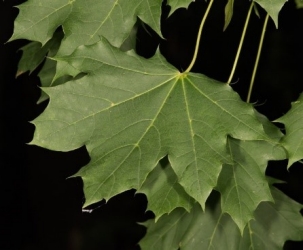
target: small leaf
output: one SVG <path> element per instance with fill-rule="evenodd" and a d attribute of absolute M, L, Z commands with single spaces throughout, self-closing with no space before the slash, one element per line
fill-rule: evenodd
<path fill-rule="evenodd" d="M 147 178 L 138 192 L 143 193 L 148 197 L 148 207 L 147 209 L 152 211 L 156 215 L 155 219 L 156 221 L 164 214 L 169 213 L 177 207 L 183 207 L 186 211 L 190 211 L 194 202 L 194 201 L 184 190 L 182 186 L 178 183 L 178 179 L 176 175 L 169 164 L 163 168 L 159 163 L 154 170 L 149 174 Z"/>
<path fill-rule="evenodd" d="M 284 194 L 272 186 L 271 190 L 275 203 L 269 202 L 262 202 L 255 212 L 255 219 L 250 222 L 244 231 L 242 237 L 236 225 L 228 215 L 221 212 L 219 200 L 213 194 L 207 202 L 205 212 L 203 212 L 198 204 L 195 205 L 190 213 L 180 208 L 174 210 L 171 214 L 162 216 L 157 223 L 151 221 L 145 224 L 148 226 L 147 233 L 140 243 L 141 249 L 182 250 L 205 249 L 224 250 L 263 249 L 278 250 L 282 250 L 285 241 L 290 240 L 298 241 L 303 239 L 303 219 L 300 213 L 302 206 L 289 198 Z"/>
<path fill-rule="evenodd" d="M 284 124 L 286 129 L 286 134 L 282 141 L 283 146 L 285 147 L 288 153 L 289 162 L 288 163 L 288 168 L 295 162 L 303 158 L 303 95 L 301 94 L 298 100 L 292 103 L 292 107 L 285 115 L 275 121 L 280 122 Z"/>
<path fill-rule="evenodd" d="M 252 0 L 257 3 L 261 6 L 261 7 L 265 9 L 265 10 L 270 16 L 273 20 L 277 28 L 278 28 L 278 16 L 280 11 L 284 5 L 288 0 Z"/>
<path fill-rule="evenodd" d="M 234 0 L 228 0 L 228 1 L 225 7 L 225 22 L 223 30 L 227 30 L 226 29 L 228 26 L 232 18 L 233 14 L 233 10 Z"/>
<path fill-rule="evenodd" d="M 46 60 L 41 70 L 38 75 L 39 79 L 40 77 L 41 86 L 44 87 L 53 87 L 62 84 L 66 83 L 66 82 L 71 80 L 73 78 L 70 76 L 64 76 L 55 80 L 54 81 L 54 77 L 56 73 L 56 61 L 52 60 L 53 59 L 46 58 Z M 37 104 L 39 104 L 48 99 L 49 99 L 49 97 L 42 89 L 41 95 L 38 101 L 37 100 Z"/>

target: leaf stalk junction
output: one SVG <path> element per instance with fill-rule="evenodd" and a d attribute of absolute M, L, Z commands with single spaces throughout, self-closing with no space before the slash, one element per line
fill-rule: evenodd
<path fill-rule="evenodd" d="M 264 39 L 269 16 L 268 12 L 267 14 L 264 21 L 262 32 L 259 44 L 256 58 L 252 75 L 251 79 L 247 96 L 246 102 L 249 103 L 250 101 L 251 96 L 255 78 L 259 62 Z M 230 84 L 234 75 L 235 71 L 243 45 L 244 40 L 247 30 L 248 25 L 251 15 L 252 10 L 254 6 L 254 2 L 252 1 L 246 18 L 242 33 L 238 47 L 235 59 L 232 68 L 230 75 L 228 79 L 227 84 Z M 190 72 L 194 65 L 196 61 L 199 49 L 200 42 L 203 28 L 207 17 L 213 4 L 214 0 L 210 0 L 210 1 L 204 15 L 200 24 L 198 33 L 193 57 L 191 62 L 187 69 L 182 73 L 182 75 L 187 73 Z"/>
<path fill-rule="evenodd" d="M 209 4 L 203 17 L 200 25 L 197 37 L 195 49 L 193 57 L 191 62 L 187 69 L 186 69 L 184 73 L 186 73 L 190 72 L 195 63 L 195 62 L 197 58 L 200 42 L 201 37 L 203 28 L 207 17 L 211 8 L 212 4 L 213 4 L 214 0 L 210 0 Z"/>

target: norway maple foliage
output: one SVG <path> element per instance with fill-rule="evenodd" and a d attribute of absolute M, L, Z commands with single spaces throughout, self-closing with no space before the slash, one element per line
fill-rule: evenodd
<path fill-rule="evenodd" d="M 22 48 L 23 56 L 19 64 L 18 74 L 36 69 L 44 60 L 44 64 L 39 74 L 43 91 L 39 103 L 50 97 L 49 104 L 45 111 L 32 122 L 36 128 L 32 144 L 59 151 L 69 151 L 85 145 L 91 158 L 90 163 L 73 176 L 82 177 L 86 201 L 84 207 L 133 188 L 148 197 L 148 207 L 156 216 L 155 222 L 147 223 L 148 231 L 141 243 L 142 249 L 202 249 L 255 249 L 281 249 L 286 239 L 303 240 L 303 220 L 299 212 L 302 207 L 271 186 L 273 182 L 265 177 L 265 170 L 269 160 L 289 159 L 289 166 L 303 157 L 302 129 L 303 109 L 301 96 L 286 115 L 277 120 L 287 126 L 285 135 L 272 123 L 254 109 L 252 104 L 243 102 L 228 84 L 188 70 L 181 72 L 166 61 L 158 50 L 152 58 L 146 59 L 136 54 L 131 41 L 136 34 L 137 18 L 148 25 L 161 37 L 160 21 L 162 0 L 135 1 L 131 0 L 29 0 L 18 7 L 20 12 L 15 22 L 15 29 L 11 40 L 23 38 L 33 41 Z M 255 7 L 263 7 L 278 27 L 278 15 L 286 0 L 254 0 Z M 192 0 L 168 0 L 167 4 L 171 6 L 170 14 L 180 7 L 188 7 Z M 225 29 L 232 18 L 234 0 L 228 0 L 225 9 Z M 169 161 L 168 165 L 161 165 L 158 161 L 167 156 Z M 265 232 L 273 236 L 263 239 Z M 214 197 L 217 190 L 220 194 L 220 199 Z"/>

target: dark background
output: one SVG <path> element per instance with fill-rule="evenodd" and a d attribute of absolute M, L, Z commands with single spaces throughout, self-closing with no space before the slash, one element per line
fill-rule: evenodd
<path fill-rule="evenodd" d="M 85 250 L 106 249 L 110 250 L 139 249 L 137 243 L 145 234 L 145 227 L 135 224 L 152 217 L 152 212 L 145 213 L 147 200 L 144 195 L 135 195 L 135 191 L 129 191 L 111 199 L 108 203 L 102 202 L 95 205 L 95 210 L 91 213 L 82 213 L 81 207 L 84 201 L 81 179 L 66 179 L 89 161 L 89 157 L 84 147 L 69 153 L 54 152 L 25 144 L 32 139 L 34 126 L 29 123 L 43 111 L 47 104 L 36 105 L 39 95 L 37 72 L 21 75 L 16 80 L 15 76 L 21 53 L 16 51 L 27 42 L 22 40 L 4 44 L 11 36 L 13 29 L 13 21 L 18 13 L 17 9 L 12 7 L 23 1 L 12 0 L 0 2 L 0 115 L 0 151 L 0 183 L 1 187 L 0 218 L 0 250 Z M 297 10 L 291 1 L 285 5 L 280 15 L 278 30 L 269 22 L 262 55 L 251 102 L 256 103 L 256 108 L 272 120 L 276 119 L 289 110 L 291 102 L 296 100 L 303 89 L 303 50 L 301 34 L 303 30 L 303 10 Z M 248 9 L 249 1 L 236 1 L 233 20 L 225 32 L 222 32 L 223 22 L 224 1 L 215 1 L 204 30 L 198 59 L 193 71 L 202 73 L 225 82 L 229 75 L 246 15 L 243 9 Z M 163 8 L 162 30 L 166 40 L 162 41 L 150 30 L 139 28 L 136 50 L 141 56 L 151 57 L 160 42 L 160 50 L 171 63 L 181 70 L 187 68 L 192 56 L 198 27 L 206 4 L 201 0 L 191 5 L 187 12 L 184 8 L 167 19 L 168 7 Z M 253 15 L 235 76 L 233 87 L 241 96 L 245 100 L 252 71 L 265 13 L 260 9 L 261 19 Z M 303 166 L 298 162 L 286 171 L 287 161 L 269 162 L 267 174 L 288 182 L 278 187 L 303 205 Z M 296 242 L 287 242 L 284 249 L 303 249 L 303 244 Z"/>

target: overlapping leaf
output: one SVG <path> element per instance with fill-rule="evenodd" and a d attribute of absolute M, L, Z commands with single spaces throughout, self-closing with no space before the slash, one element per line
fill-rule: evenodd
<path fill-rule="evenodd" d="M 283 149 L 276 147 L 269 143 L 264 141 L 249 141 L 245 142 L 229 138 L 228 139 L 228 146 L 232 159 L 232 164 L 226 164 L 224 165 L 219 177 L 217 189 L 222 195 L 221 203 L 222 211 L 231 215 L 231 216 L 240 229 L 242 233 L 247 223 L 253 218 L 253 213 L 261 201 L 272 201 L 272 197 L 269 188 L 268 183 L 265 177 L 265 170 L 269 160 L 278 160 L 285 159 L 285 153 Z"/>
<path fill-rule="evenodd" d="M 140 243 L 141 249 L 182 250 L 203 249 L 226 250 L 261 249 L 281 250 L 286 240 L 303 240 L 303 219 L 299 211 L 303 207 L 273 187 L 272 186 L 271 190 L 275 203 L 269 202 L 262 202 L 257 209 L 255 213 L 255 219 L 249 222 L 242 236 L 236 225 L 228 215 L 221 212 L 219 200 L 213 196 L 207 203 L 206 210 L 204 213 L 197 203 L 189 214 L 183 209 L 179 208 L 175 210 L 169 215 L 163 215 L 156 224 L 152 221 L 146 224 L 148 227 L 147 234 Z"/>
<path fill-rule="evenodd" d="M 296 102 L 292 103 L 292 107 L 285 115 L 275 121 L 285 124 L 286 134 L 282 139 L 282 143 L 287 150 L 289 159 L 288 166 L 289 167 L 295 162 L 303 158 L 303 96 L 302 94 Z"/>
<path fill-rule="evenodd" d="M 42 63 L 50 49 L 58 44 L 59 45 L 62 37 L 57 34 L 43 46 L 41 46 L 41 43 L 37 42 L 31 42 L 20 49 L 23 53 L 18 65 L 18 68 L 17 75 L 23 74 L 25 72 L 30 71 L 31 74 L 41 63 Z"/>
<path fill-rule="evenodd" d="M 242 233 L 248 222 L 253 218 L 253 214 L 258 205 L 263 201 L 273 201 L 265 175 L 265 170 L 269 160 L 281 160 L 286 158 L 284 149 L 280 146 L 264 141 L 241 141 L 228 137 L 227 147 L 231 157 L 231 164 L 225 164 L 220 174 L 216 189 L 221 193 L 222 197 L 221 202 L 222 212 L 230 214 Z M 192 206 L 193 202 L 185 192 L 178 182 L 177 177 L 169 165 L 164 168 L 158 165 L 150 174 L 139 191 L 145 193 L 148 198 L 148 210 L 155 212 L 157 221 L 164 213 L 170 213 L 174 208 L 181 207 L 185 208 L 188 212 Z M 278 128 L 269 123 L 265 117 L 258 113 L 256 113 L 260 121 L 264 123 L 264 128 L 266 132 L 277 143 L 283 135 Z"/>
<path fill-rule="evenodd" d="M 160 25 L 161 1 L 157 0 L 145 0 L 141 1 L 121 0 L 55 0 L 51 1 L 43 0 L 30 0 L 18 6 L 20 13 L 15 22 L 15 26 L 14 33 L 11 40 L 23 38 L 34 41 L 38 41 L 44 44 L 51 38 L 56 28 L 62 25 L 66 36 L 60 52 L 69 54 L 78 46 L 84 44 L 89 44 L 98 41 L 100 36 L 105 36 L 113 45 L 120 46 L 127 37 L 136 21 L 137 16 L 149 25 L 160 35 Z"/>
<path fill-rule="evenodd" d="M 56 28 L 62 25 L 65 35 L 64 39 L 58 52 L 61 55 L 67 55 L 73 52 L 78 46 L 92 44 L 98 41 L 102 35 L 113 45 L 119 47 L 129 36 L 135 24 L 138 17 L 153 29 L 161 36 L 160 25 L 161 8 L 162 0 L 145 0 L 141 1 L 125 0 L 55 0 L 51 1 L 45 0 L 30 0 L 18 6 L 20 13 L 15 22 L 14 34 L 10 40 L 23 38 L 34 41 L 41 42 L 43 46 L 47 41 L 51 39 Z M 47 83 L 48 85 L 54 81 L 58 84 L 62 81 L 62 77 L 65 75 L 65 71 L 71 71 L 73 68 L 67 69 L 69 66 L 63 62 L 59 62 L 56 66 L 56 72 L 52 81 Z M 186 0 L 172 0 L 169 2 L 172 6 L 172 12 L 179 7 L 185 7 L 192 1 Z M 47 62 L 46 68 L 51 70 L 55 63 L 51 62 Z M 50 72 L 44 72 L 42 75 L 43 79 L 49 79 Z M 79 73 L 74 68 L 72 77 Z M 44 94 L 41 100 L 46 98 Z M 61 80 L 57 81 L 60 77 Z"/>
<path fill-rule="evenodd" d="M 157 220 L 164 214 L 170 213 L 173 210 L 178 207 L 186 208 L 184 209 L 189 212 L 194 204 L 194 200 L 185 192 L 182 186 L 178 183 L 178 179 L 176 175 L 169 164 L 163 168 L 159 163 L 158 165 L 148 176 L 146 180 L 143 185 L 138 192 L 143 193 L 148 197 L 148 205 L 147 209 L 153 211 L 156 217 L 154 218 Z"/>
<path fill-rule="evenodd" d="M 31 74 L 45 59 L 44 64 L 38 75 L 40 79 L 41 85 L 43 87 L 49 87 L 58 85 L 68 81 L 72 77 L 66 76 L 61 78 L 55 81 L 53 79 L 56 73 L 56 62 L 48 58 L 45 58 L 46 56 L 51 57 L 55 56 L 59 48 L 63 35 L 62 31 L 57 31 L 51 39 L 42 47 L 40 42 L 32 42 L 19 49 L 23 51 L 22 56 L 19 62 L 18 67 L 17 76 L 25 72 L 30 71 Z M 49 97 L 42 91 L 41 95 L 38 101 L 40 103 Z"/>
<path fill-rule="evenodd" d="M 18 39 L 26 39 L 39 42 L 43 45 L 52 38 L 55 30 L 66 21 L 72 11 L 75 0 L 56 0 L 52 1 L 42 0 L 30 0 L 18 6 L 19 14 L 16 19 L 14 25 L 14 31 L 13 35 L 10 40 L 10 41 Z"/>
<path fill-rule="evenodd" d="M 41 85 L 43 87 L 51 87 L 56 86 L 62 84 L 66 82 L 72 78 L 71 76 L 64 76 L 58 79 L 54 79 L 55 74 L 56 76 L 56 61 L 55 61 L 49 58 L 56 56 L 54 55 L 56 55 L 60 45 L 63 35 L 61 31 L 55 33 L 53 38 L 48 42 L 53 41 L 51 46 L 49 48 L 48 55 L 47 53 L 48 58 L 46 58 L 45 62 L 41 70 L 38 75 L 40 79 Z M 38 101 L 38 103 L 40 103 L 48 99 L 48 97 L 46 93 L 42 91 L 41 95 Z"/>
<path fill-rule="evenodd" d="M 295 0 L 295 1 L 297 8 L 303 8 L 303 0 Z"/>
<path fill-rule="evenodd" d="M 248 222 L 253 218 L 253 213 L 261 201 L 272 201 L 272 197 L 269 190 L 268 183 L 265 177 L 265 170 L 269 160 L 281 160 L 286 158 L 285 150 L 280 146 L 264 141 L 240 141 L 232 138 L 228 138 L 227 146 L 232 159 L 232 163 L 224 165 L 219 177 L 217 189 L 221 194 L 221 205 L 223 213 L 228 213 L 239 227 L 242 234 L 244 228 Z M 263 123 L 264 129 L 271 138 L 277 142 L 281 139 L 283 135 L 278 128 L 270 124 L 264 116 L 256 112 L 256 114 L 261 122 Z"/>
<path fill-rule="evenodd" d="M 72 53 L 75 48 L 81 45 L 94 43 L 100 39 L 100 35 L 106 37 L 114 46 L 120 46 L 129 35 L 135 23 L 138 16 L 155 30 L 160 35 L 161 0 L 146 0 L 142 1 L 122 0 L 55 0 L 51 1 L 45 0 L 30 0 L 18 6 L 20 13 L 15 22 L 14 34 L 10 40 L 22 38 L 34 41 L 41 42 L 43 46 L 53 35 L 56 28 L 62 25 L 65 35 L 58 54 L 65 55 Z M 65 75 L 68 65 L 62 62 L 58 63 L 54 81 Z M 73 76 L 80 73 L 74 70 Z"/>
<path fill-rule="evenodd" d="M 226 141 L 227 135 L 243 140 L 262 140 L 273 141 L 264 132 L 262 124 L 258 120 L 251 105 L 242 102 L 237 94 L 226 84 L 220 83 L 201 74 L 182 74 L 170 65 L 157 53 L 152 59 L 146 60 L 132 53 L 123 53 L 103 40 L 91 46 L 81 46 L 70 56 L 56 59 L 67 62 L 79 71 L 87 74 L 85 77 L 53 88 L 44 89 L 51 98 L 50 105 L 43 114 L 34 121 L 36 128 L 35 136 L 32 143 L 54 150 L 68 151 L 86 145 L 92 161 L 77 174 L 83 178 L 87 206 L 103 198 L 107 199 L 125 190 L 132 188 L 139 189 L 146 177 L 163 157 L 168 154 L 171 165 L 185 191 L 203 206 L 206 199 L 216 184 L 223 163 L 230 163 L 229 155 L 226 149 Z"/>

